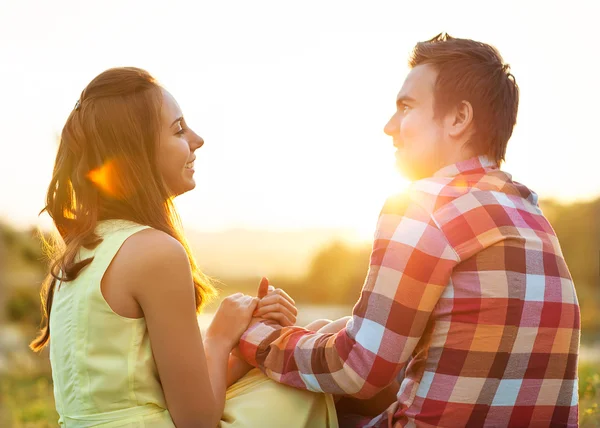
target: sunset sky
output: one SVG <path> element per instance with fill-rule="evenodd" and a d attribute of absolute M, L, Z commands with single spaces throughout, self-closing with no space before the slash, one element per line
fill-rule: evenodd
<path fill-rule="evenodd" d="M 21 226 L 37 223 L 51 174 L 56 148 L 56 138 L 86 83 L 109 67 L 130 65 L 145 68 L 158 78 L 179 102 L 189 125 L 207 141 L 195 162 L 197 189 L 177 199 L 185 227 L 209 231 L 238 227 L 282 229 L 313 227 L 337 227 L 355 229 L 362 237 L 371 234 L 384 197 L 406 184 L 395 171 L 392 142 L 382 129 L 394 109 L 395 97 L 407 72 L 407 57 L 415 43 L 445 31 L 454 36 L 476 39 L 495 45 L 511 68 L 521 89 L 520 111 L 504 169 L 543 196 L 570 202 L 600 197 L 600 139 L 598 135 L 600 88 L 597 31 L 600 12 L 599 1 L 539 2 L 419 1 L 174 1 L 166 2 L 1 0 L 0 5 L 0 79 L 3 85 L 0 107 L 0 218 Z"/>

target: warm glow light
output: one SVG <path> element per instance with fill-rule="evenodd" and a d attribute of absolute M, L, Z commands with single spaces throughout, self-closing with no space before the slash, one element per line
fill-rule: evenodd
<path fill-rule="evenodd" d="M 118 179 L 119 175 L 117 163 L 113 158 L 101 166 L 89 172 L 87 177 L 103 192 L 111 197 L 121 199 L 126 196 L 122 185 L 119 185 Z"/>
<path fill-rule="evenodd" d="M 495 45 L 510 65 L 522 92 L 517 126 L 509 144 L 504 169 L 541 196 L 567 201 L 596 198 L 600 193 L 600 180 L 593 178 L 600 152 L 595 126 L 600 85 L 595 85 L 599 59 L 593 52 L 600 2 L 574 0 L 568 4 L 547 2 L 542 9 L 521 0 L 506 0 L 500 9 L 476 0 L 464 0 L 459 8 L 447 1 L 415 2 L 382 1 L 361 5 L 338 0 L 323 2 L 225 2 L 148 0 L 142 3 L 113 0 L 98 2 L 20 0 L 0 3 L 0 41 L 0 75 L 5 84 L 0 110 L 0 179 L 4 203 L 0 203 L 0 216 L 24 226 L 37 222 L 37 214 L 43 205 L 56 151 L 55 139 L 86 84 L 101 71 L 114 66 L 132 65 L 148 69 L 176 97 L 189 124 L 207 143 L 196 153 L 196 190 L 175 199 L 183 221 L 189 228 L 215 231 L 239 227 L 257 229 L 340 228 L 354 230 L 360 237 L 370 237 L 384 199 L 407 185 L 392 169 L 394 158 L 391 139 L 383 134 L 383 127 L 395 108 L 395 99 L 406 73 L 408 54 L 415 43 L 445 31 L 455 36 L 481 40 Z M 105 193 L 119 198 L 114 164 L 108 164 L 90 173 L 90 179 Z M 554 64 L 572 64 L 575 57 L 578 64 L 568 69 L 578 78 L 565 78 L 565 68 Z M 155 31 L 175 21 L 178 31 Z M 181 62 L 173 51 L 191 53 Z M 577 19 L 563 19 L 568 12 L 577 13 Z"/>
<path fill-rule="evenodd" d="M 386 198 L 396 194 L 401 193 L 407 190 L 411 182 L 405 178 L 395 170 L 391 169 L 386 171 L 382 176 L 384 177 L 380 182 L 381 184 L 378 189 L 373 195 L 373 198 L 367 199 L 358 211 L 350 214 L 356 218 L 355 225 L 356 235 L 351 239 L 358 243 L 371 241 L 375 231 L 378 216 Z"/>

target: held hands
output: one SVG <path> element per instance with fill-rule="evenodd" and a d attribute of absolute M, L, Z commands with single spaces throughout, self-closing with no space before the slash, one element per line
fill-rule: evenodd
<path fill-rule="evenodd" d="M 297 310 L 293 299 L 281 289 L 276 289 L 272 286 L 270 286 L 267 278 L 263 277 L 260 282 L 257 293 L 258 304 L 254 312 L 253 317 L 249 326 L 259 322 L 264 319 L 271 319 L 277 321 L 283 326 L 287 326 L 294 325 L 296 321 Z M 228 386 L 234 383 L 251 370 L 252 366 L 246 362 L 240 354 L 238 346 L 231 353 L 229 359 L 228 382 Z"/>
<path fill-rule="evenodd" d="M 207 329 L 205 337 L 205 341 L 213 341 L 221 343 L 230 350 L 236 346 L 241 336 L 248 326 L 251 320 L 259 299 L 240 293 L 235 293 L 222 301 L 210 325 Z"/>
<path fill-rule="evenodd" d="M 297 309 L 294 300 L 283 290 L 269 285 L 269 280 L 263 276 L 258 288 L 257 297 L 259 300 L 257 307 L 253 314 L 253 318 L 266 319 L 276 320 L 281 326 L 292 326 L 296 324 Z"/>
<path fill-rule="evenodd" d="M 224 299 L 217 310 L 213 319 L 205 334 L 205 341 L 218 343 L 231 350 L 237 345 L 241 336 L 249 326 L 263 319 L 269 319 L 277 321 L 281 326 L 291 326 L 295 324 L 297 312 L 294 300 L 284 291 L 270 286 L 267 278 L 262 277 L 256 298 L 240 293 L 236 293 Z"/>

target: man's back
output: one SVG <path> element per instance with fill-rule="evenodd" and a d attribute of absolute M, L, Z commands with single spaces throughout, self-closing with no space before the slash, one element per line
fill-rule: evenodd
<path fill-rule="evenodd" d="M 242 335 L 240 349 L 247 360 L 264 369 L 274 379 L 299 388 L 352 396 L 363 399 L 372 397 L 392 382 L 401 370 L 406 367 L 396 403 L 374 419 L 352 420 L 352 426 L 364 427 L 403 426 L 577 426 L 577 358 L 579 343 L 579 310 L 573 284 L 554 233 L 537 205 L 537 196 L 511 178 L 485 157 L 476 157 L 441 169 L 433 177 L 416 181 L 407 192 L 389 199 L 379 217 L 368 274 L 359 300 L 345 329 L 334 335 L 325 335 L 298 328 L 259 324 Z"/>
<path fill-rule="evenodd" d="M 537 205 L 537 196 L 524 186 L 512 181 L 510 175 L 491 167 L 470 169 L 455 175 L 454 167 L 442 170 L 433 177 L 415 183 L 410 199 L 428 211 L 461 260 L 454 268 L 451 277 L 431 315 L 427 328 L 408 365 L 400 393 L 400 405 L 405 407 L 405 417 L 437 426 L 494 426 L 505 425 L 510 414 L 510 426 L 532 426 L 552 423 L 577 425 L 577 357 L 579 345 L 579 309 L 573 284 L 554 231 Z"/>

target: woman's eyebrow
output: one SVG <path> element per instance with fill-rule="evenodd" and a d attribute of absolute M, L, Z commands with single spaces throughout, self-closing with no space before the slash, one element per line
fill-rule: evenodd
<path fill-rule="evenodd" d="M 183 119 L 183 116 L 181 116 L 179 117 L 173 121 L 171 125 L 169 126 L 171 127 Z"/>

